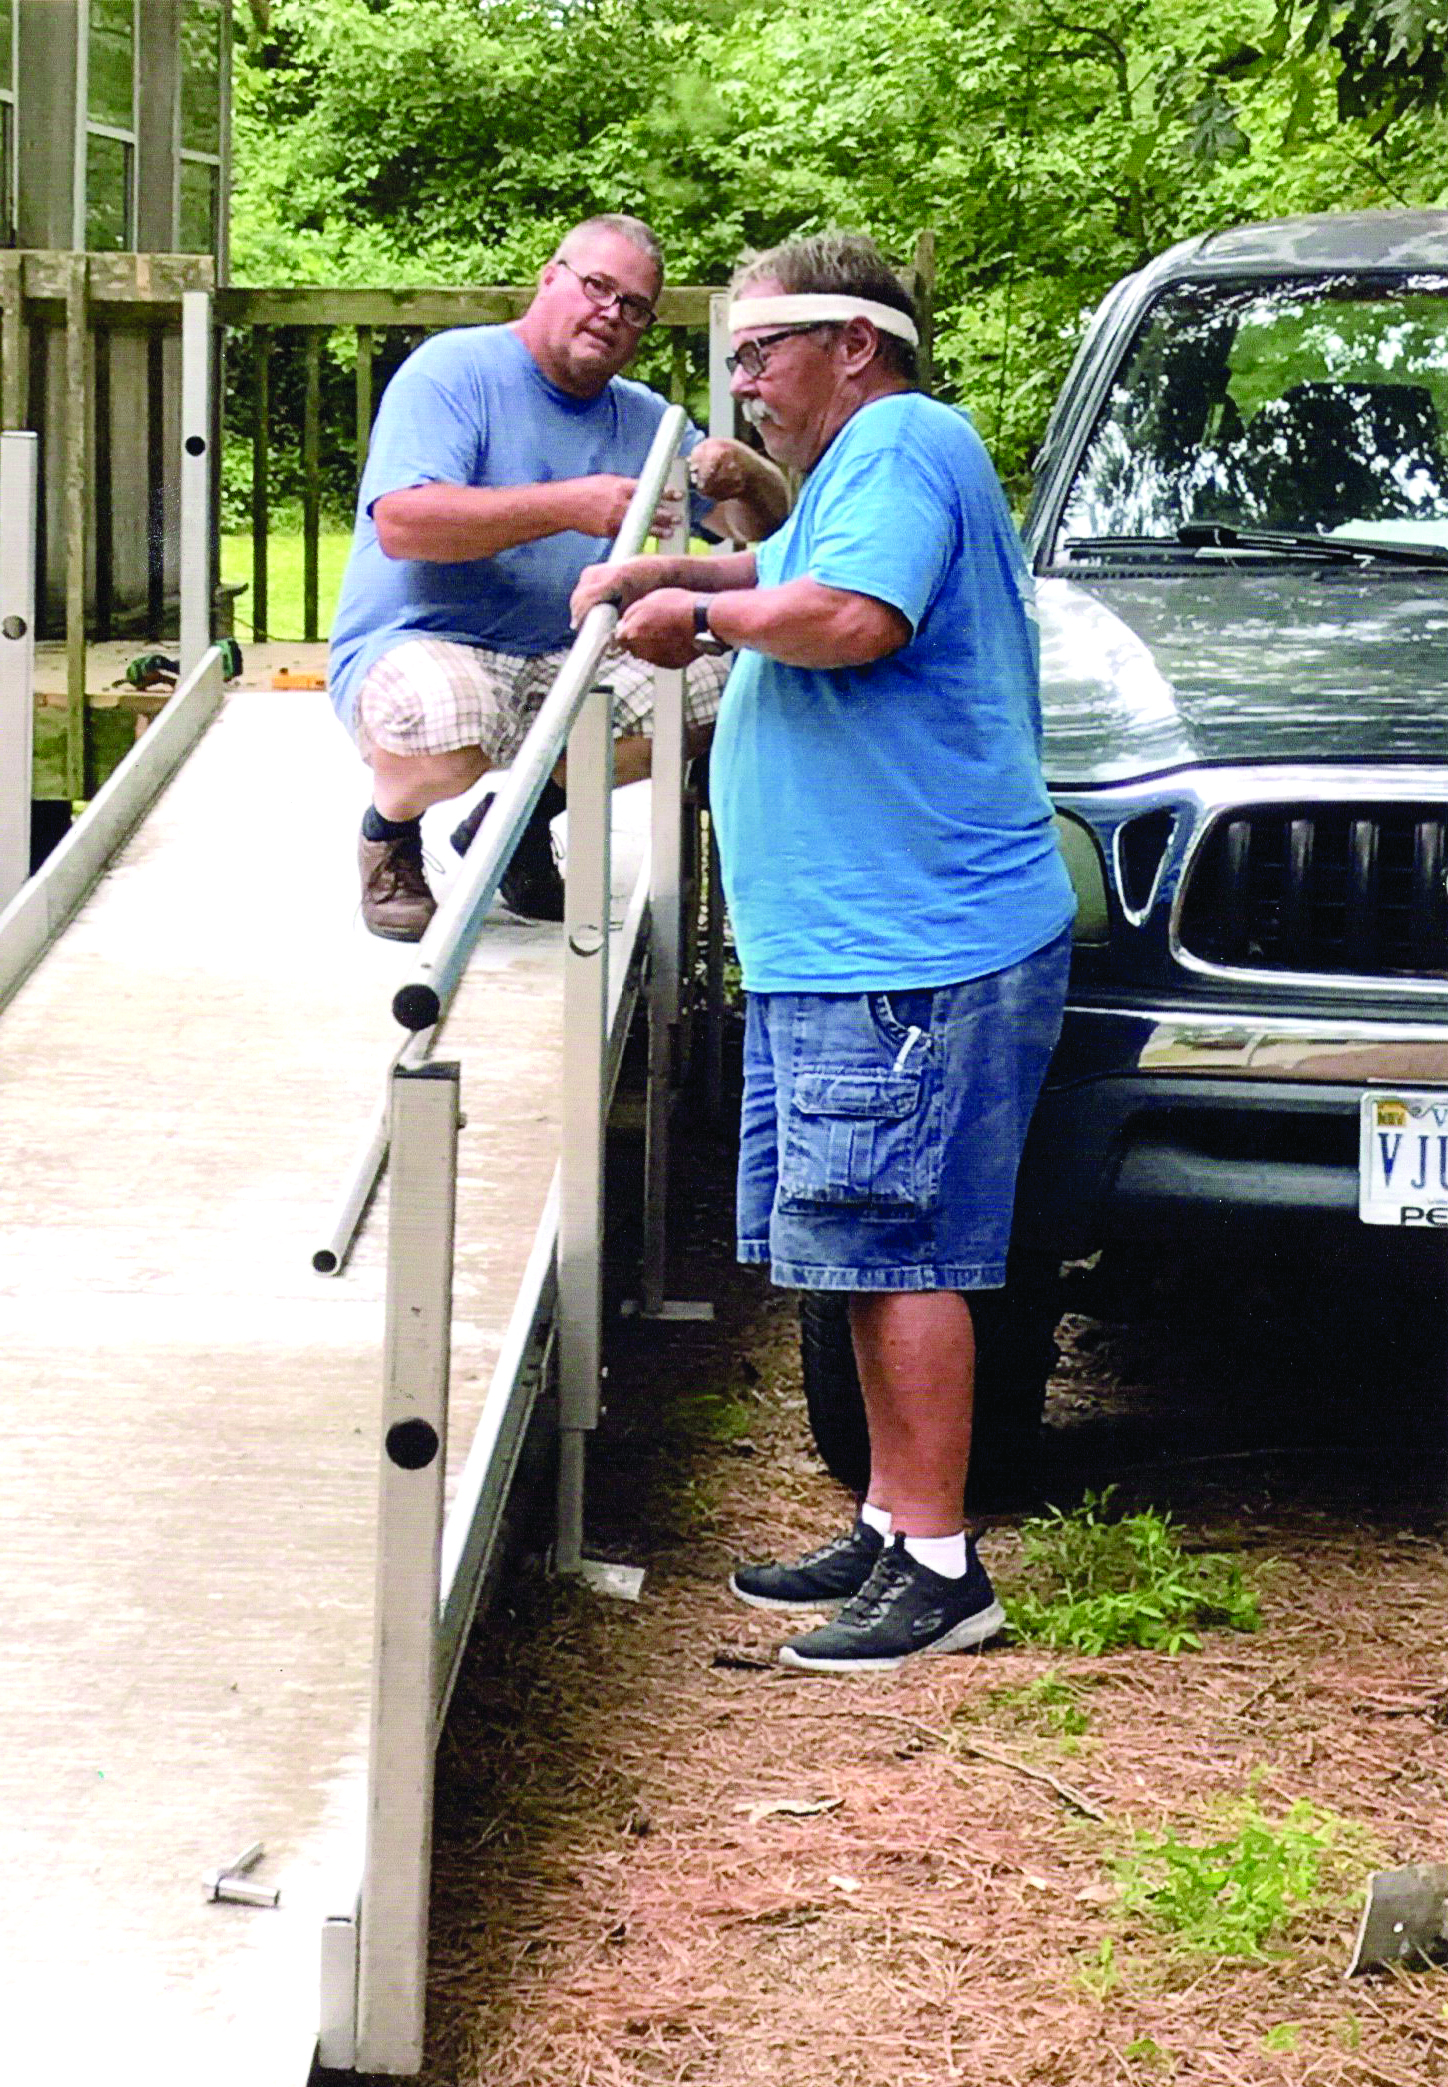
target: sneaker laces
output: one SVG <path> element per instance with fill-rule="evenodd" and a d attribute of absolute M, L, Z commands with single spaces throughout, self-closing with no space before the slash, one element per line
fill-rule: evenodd
<path fill-rule="evenodd" d="M 876 1621 L 893 1602 L 897 1595 L 910 1581 L 910 1562 L 906 1553 L 888 1547 L 881 1555 L 865 1585 L 839 1609 L 835 1619 L 836 1623 L 867 1625 Z"/>
<path fill-rule="evenodd" d="M 857 1530 L 852 1530 L 835 1537 L 819 1547 L 803 1555 L 798 1561 L 797 1570 L 831 1564 L 840 1556 L 855 1549 L 860 1540 Z"/>

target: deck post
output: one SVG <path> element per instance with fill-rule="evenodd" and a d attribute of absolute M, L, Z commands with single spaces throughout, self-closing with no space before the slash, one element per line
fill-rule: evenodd
<path fill-rule="evenodd" d="M 559 1373 L 559 1465 L 556 1570 L 574 1575 L 582 1570 L 586 1437 L 597 1426 L 602 1368 L 602 1281 L 605 1073 L 607 1048 L 613 755 L 611 705 L 607 690 L 595 687 L 584 701 L 568 739 L 568 795 L 559 1228 L 557 1254 Z"/>
<path fill-rule="evenodd" d="M 212 433 L 211 384 L 212 354 L 211 295 L 204 291 L 186 291 L 182 298 L 182 454 L 180 478 L 181 537 L 180 546 L 180 667 L 183 680 L 193 671 L 210 645 L 212 573 L 211 546 Z"/>
<path fill-rule="evenodd" d="M 651 800 L 649 1026 L 645 1160 L 645 1207 L 642 1300 L 645 1315 L 661 1315 L 665 1302 L 670 1122 L 677 1079 L 682 957 L 682 895 L 681 886 L 685 671 L 655 670 Z M 688 545 L 687 470 L 682 458 L 671 469 L 669 484 L 680 496 L 680 519 L 659 545 L 664 555 L 683 556 Z"/>
<path fill-rule="evenodd" d="M 30 874 L 34 699 L 35 551 L 38 437 L 29 432 L 7 431 L 0 435 L 0 764 L 0 910 L 6 906 Z"/>
<path fill-rule="evenodd" d="M 421 2070 L 423 2052 L 436 1726 L 436 1670 L 446 1451 L 460 1079 L 456 1062 L 434 1062 L 415 1068 L 397 1067 L 391 1077 L 391 1174 L 367 1835 L 358 1942 L 357 2071 L 407 2075 Z"/>

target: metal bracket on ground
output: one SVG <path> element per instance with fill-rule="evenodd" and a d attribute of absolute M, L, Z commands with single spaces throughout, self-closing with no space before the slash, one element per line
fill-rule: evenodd
<path fill-rule="evenodd" d="M 612 1597 L 636 1602 L 640 1599 L 645 1575 L 645 1569 L 612 1562 L 585 1558 L 581 1561 L 577 1575 L 592 1591 Z"/>
<path fill-rule="evenodd" d="M 279 1904 L 280 1889 L 248 1883 L 245 1879 L 264 1854 L 264 1844 L 259 1841 L 250 1845 L 225 1866 L 204 1876 L 202 1881 L 209 1900 L 273 1908 Z"/>
<path fill-rule="evenodd" d="M 1448 1864 L 1416 1864 L 1373 1874 L 1369 1879 L 1366 1901 L 1347 1977 L 1370 1970 L 1448 1961 Z"/>

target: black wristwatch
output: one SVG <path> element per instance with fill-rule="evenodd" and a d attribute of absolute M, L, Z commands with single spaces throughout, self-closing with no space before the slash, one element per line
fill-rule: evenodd
<path fill-rule="evenodd" d="M 696 647 L 699 651 L 710 654 L 721 654 L 730 649 L 711 629 L 708 622 L 709 598 L 696 599 L 694 610 L 694 638 Z"/>

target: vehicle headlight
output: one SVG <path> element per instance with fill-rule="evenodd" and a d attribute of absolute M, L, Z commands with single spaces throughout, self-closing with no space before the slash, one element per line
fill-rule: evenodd
<path fill-rule="evenodd" d="M 1076 943 L 1105 944 L 1109 939 L 1109 910 L 1104 862 L 1099 845 L 1091 828 L 1083 821 L 1068 813 L 1057 812 L 1055 822 L 1058 843 L 1077 896 L 1078 908 L 1072 936 Z"/>

